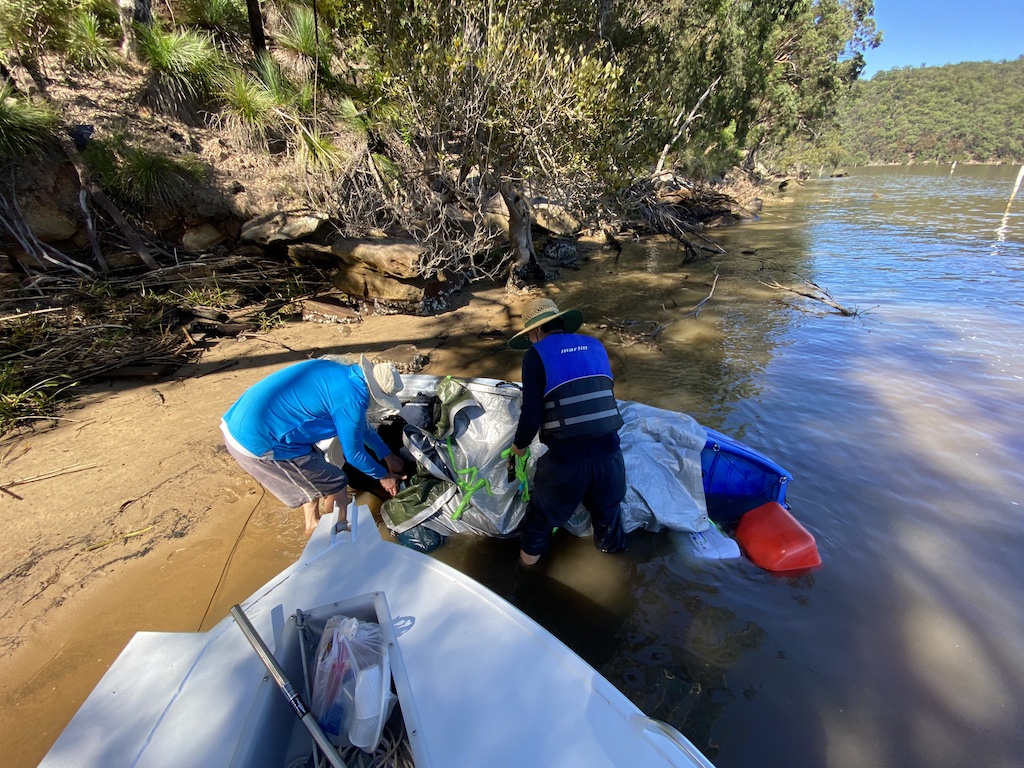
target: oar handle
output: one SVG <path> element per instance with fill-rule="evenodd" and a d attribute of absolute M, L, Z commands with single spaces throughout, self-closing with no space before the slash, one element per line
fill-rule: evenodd
<path fill-rule="evenodd" d="M 279 664 L 238 604 L 231 606 L 230 613 L 249 642 L 285 696 L 296 715 L 302 722 L 333 768 L 347 768 L 346 764 L 319 725 L 315 717 L 308 709 L 300 696 L 295 690 Z"/>

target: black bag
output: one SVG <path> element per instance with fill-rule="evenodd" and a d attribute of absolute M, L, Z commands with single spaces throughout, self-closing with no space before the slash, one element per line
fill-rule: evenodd
<path fill-rule="evenodd" d="M 421 524 L 397 535 L 398 541 L 403 545 L 421 552 L 428 553 L 440 547 L 445 541 L 446 537 L 436 531 Z"/>

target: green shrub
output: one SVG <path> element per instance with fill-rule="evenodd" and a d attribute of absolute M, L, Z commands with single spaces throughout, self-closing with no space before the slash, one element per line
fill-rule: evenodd
<path fill-rule="evenodd" d="M 248 37 L 248 19 L 245 4 L 239 0 L 184 0 L 181 4 L 181 16 L 178 21 L 185 26 L 207 31 L 217 39 L 233 45 L 244 44 Z"/>
<path fill-rule="evenodd" d="M 105 190 L 120 202 L 140 212 L 150 209 L 175 209 L 188 201 L 191 191 L 204 175 L 204 171 L 198 161 L 182 161 L 148 150 L 128 145 L 119 139 L 104 141 L 93 141 L 83 154 L 90 170 Z"/>
<path fill-rule="evenodd" d="M 174 208 L 184 202 L 197 182 L 202 180 L 203 171 L 198 162 L 180 161 L 142 148 L 130 147 L 125 150 L 119 170 L 118 185 L 125 197 L 141 208 Z"/>
<path fill-rule="evenodd" d="M 337 171 L 344 167 L 349 158 L 346 152 L 335 142 L 333 138 L 316 127 L 310 128 L 303 126 L 298 129 L 299 146 L 298 159 L 312 170 Z"/>
<path fill-rule="evenodd" d="M 334 53 L 329 30 L 322 29 L 318 30 L 315 16 L 311 8 L 301 5 L 294 5 L 289 10 L 284 20 L 283 28 L 279 30 L 275 36 L 275 43 L 290 69 L 304 79 L 311 79 L 315 72 L 328 73 Z"/>
<path fill-rule="evenodd" d="M 17 364 L 5 363 L 0 366 L 0 434 L 5 434 L 26 420 L 42 418 L 52 415 L 68 389 L 74 386 L 74 382 L 70 382 L 68 376 L 59 376 L 28 386 L 23 383 L 23 372 Z"/>
<path fill-rule="evenodd" d="M 266 147 L 269 135 L 280 122 L 280 118 L 276 111 L 278 103 L 274 93 L 264 81 L 239 69 L 232 69 L 223 80 L 219 89 L 218 98 L 222 105 L 221 122 L 237 143 L 245 148 Z"/>

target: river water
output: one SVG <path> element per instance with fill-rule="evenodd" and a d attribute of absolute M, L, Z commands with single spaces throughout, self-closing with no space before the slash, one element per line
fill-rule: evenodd
<path fill-rule="evenodd" d="M 630 242 L 619 256 L 602 254 L 551 287 L 558 304 L 583 308 L 589 326 L 609 342 L 619 397 L 681 411 L 760 450 L 794 474 L 787 496 L 794 515 L 815 535 L 824 564 L 808 574 L 772 575 L 744 560 L 710 565 L 685 556 L 671 535 L 640 532 L 624 556 L 600 556 L 587 540 L 560 538 L 541 574 L 508 573 L 514 542 L 450 542 L 435 555 L 474 575 L 548 627 L 595 666 L 648 714 L 678 727 L 721 768 L 927 768 L 1024 765 L 1024 440 L 1024 195 L 1008 206 L 1017 167 L 942 167 L 856 170 L 846 179 L 816 179 L 785 190 L 791 200 L 771 204 L 759 220 L 710 235 L 727 253 L 699 263 L 684 263 L 678 250 L 662 243 Z M 664 326 L 653 344 L 631 343 L 601 325 L 628 320 L 639 330 Z M 809 292 L 811 282 L 856 314 L 844 317 L 827 305 L 776 286 Z"/>

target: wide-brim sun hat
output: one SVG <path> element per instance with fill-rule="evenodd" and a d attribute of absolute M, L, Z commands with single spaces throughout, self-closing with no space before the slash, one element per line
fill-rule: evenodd
<path fill-rule="evenodd" d="M 564 330 L 568 333 L 575 332 L 583 323 L 583 313 L 577 309 L 561 311 L 551 299 L 541 298 L 533 300 L 527 304 L 523 311 L 524 328 L 508 341 L 508 346 L 513 349 L 522 350 L 528 349 L 533 345 L 528 336 L 529 331 L 559 317 L 564 318 Z"/>
<path fill-rule="evenodd" d="M 359 362 L 365 377 L 370 395 L 379 405 L 392 411 L 399 411 L 402 405 L 396 393 L 401 390 L 403 385 L 400 375 L 392 363 L 380 363 L 374 364 L 369 361 L 365 354 L 361 354 Z"/>

